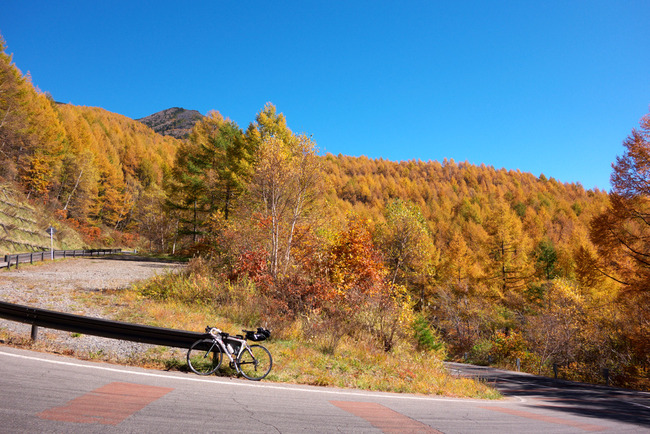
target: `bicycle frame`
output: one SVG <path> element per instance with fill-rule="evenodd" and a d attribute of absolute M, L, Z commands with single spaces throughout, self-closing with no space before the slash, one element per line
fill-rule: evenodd
<path fill-rule="evenodd" d="M 231 335 L 215 327 L 207 326 L 205 335 L 193 343 L 188 350 L 186 358 L 189 368 L 194 372 L 200 375 L 209 375 L 215 372 L 223 362 L 225 353 L 230 363 L 230 368 L 249 380 L 258 381 L 266 377 L 272 369 L 273 363 L 272 356 L 268 349 L 259 344 L 249 345 L 247 340 L 258 342 L 266 339 L 271 335 L 268 330 L 258 327 L 257 332 L 242 330 L 246 335 Z M 209 355 L 212 360 L 206 360 Z"/>
<path fill-rule="evenodd" d="M 247 342 L 245 339 L 241 339 L 229 335 L 225 338 L 226 342 L 220 333 L 214 333 L 210 330 L 210 334 L 214 342 L 218 345 L 222 352 L 227 355 L 230 361 L 231 365 L 235 367 L 236 370 L 239 374 L 241 371 L 239 365 L 236 361 L 245 350 L 249 351 Z M 239 350 L 236 355 L 233 351 L 232 355 L 227 346 L 229 342 L 234 342 L 239 344 Z M 208 353 L 212 350 L 212 346 L 208 351 Z"/>

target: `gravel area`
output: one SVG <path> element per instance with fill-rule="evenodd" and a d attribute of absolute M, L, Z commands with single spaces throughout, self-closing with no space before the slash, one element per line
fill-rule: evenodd
<path fill-rule="evenodd" d="M 87 307 L 75 300 L 74 295 L 85 292 L 93 293 L 98 291 L 121 289 L 126 288 L 135 282 L 148 279 L 155 275 L 181 269 L 182 265 L 177 264 L 130 260 L 126 261 L 90 258 L 78 258 L 39 263 L 10 270 L 0 269 L 0 300 L 11 303 L 94 317 L 112 319 L 102 310 Z M 110 359 L 119 361 L 123 360 L 136 359 L 149 350 L 154 350 L 156 346 L 86 335 L 81 335 L 56 330 L 39 328 L 38 339 L 36 346 L 41 345 L 48 349 L 86 358 Z M 30 337 L 31 325 L 0 319 L 0 336 L 4 335 L 10 338 L 25 339 Z"/>

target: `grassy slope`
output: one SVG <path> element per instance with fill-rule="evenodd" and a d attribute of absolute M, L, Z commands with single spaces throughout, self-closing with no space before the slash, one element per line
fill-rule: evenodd
<path fill-rule="evenodd" d="M 6 183 L 0 183 L 0 255 L 46 250 L 50 250 L 50 236 L 44 231 L 51 225 L 58 229 L 54 237 L 54 249 L 81 248 L 84 244 L 77 233 L 61 224 L 42 207 L 35 204 L 30 204 L 23 195 L 10 185 Z"/>

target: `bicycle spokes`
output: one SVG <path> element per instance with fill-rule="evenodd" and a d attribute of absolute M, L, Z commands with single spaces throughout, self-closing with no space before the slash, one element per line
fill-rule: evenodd
<path fill-rule="evenodd" d="M 253 380 L 259 380 L 266 377 L 272 368 L 272 360 L 270 352 L 264 347 L 260 345 L 250 345 L 240 336 L 230 336 L 226 333 L 221 332 L 216 335 L 212 333 L 210 338 L 203 338 L 193 343 L 188 351 L 187 358 L 188 365 L 193 372 L 202 375 L 208 375 L 213 373 L 220 367 L 224 357 L 230 359 L 230 367 L 246 378 Z"/>
<path fill-rule="evenodd" d="M 252 345 L 243 352 L 238 359 L 238 363 L 242 374 L 245 377 L 252 380 L 259 380 L 265 377 L 270 372 L 272 365 L 272 361 L 271 356 L 267 349 L 259 345 Z"/>

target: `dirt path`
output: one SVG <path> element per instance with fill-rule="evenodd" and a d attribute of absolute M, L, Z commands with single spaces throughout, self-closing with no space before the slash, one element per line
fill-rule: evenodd
<path fill-rule="evenodd" d="M 88 258 L 77 258 L 38 263 L 9 270 L 0 270 L 0 300 L 7 302 L 75 314 L 105 318 L 110 318 L 110 314 L 95 308 L 88 307 L 76 300 L 74 296 L 85 292 L 92 293 L 109 289 L 123 289 L 136 282 L 148 279 L 158 274 L 178 270 L 183 266 L 176 264 L 137 261 L 128 261 Z M 79 355 L 98 354 L 105 354 L 118 359 L 135 357 L 139 354 L 152 348 L 148 345 L 91 336 L 81 335 L 46 329 L 39 331 L 39 345 L 57 348 L 62 352 Z M 0 342 L 4 334 L 6 340 L 23 339 L 30 336 L 31 330 L 30 325 L 0 319 Z"/>

